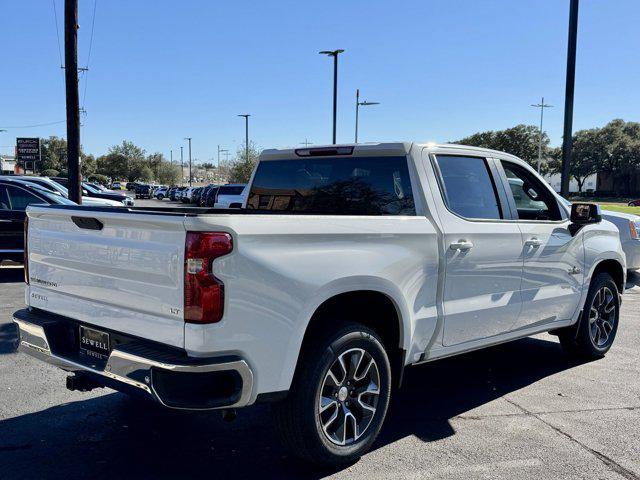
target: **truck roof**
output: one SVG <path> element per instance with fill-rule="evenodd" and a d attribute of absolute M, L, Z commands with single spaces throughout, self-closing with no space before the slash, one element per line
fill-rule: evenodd
<path fill-rule="evenodd" d="M 327 150 L 327 156 L 332 156 L 336 153 L 328 153 L 333 150 L 338 149 L 352 149 L 350 156 L 390 156 L 407 155 L 410 151 L 412 147 L 423 147 L 435 150 L 459 150 L 472 151 L 488 155 L 497 155 L 518 158 L 507 153 L 495 150 L 485 148 L 449 143 L 419 142 L 381 142 L 379 143 L 351 143 L 332 145 L 321 145 L 310 147 L 295 148 L 269 149 L 263 150 L 260 155 L 260 161 L 271 160 L 280 160 L 298 158 L 304 157 L 304 151 L 314 151 Z"/>

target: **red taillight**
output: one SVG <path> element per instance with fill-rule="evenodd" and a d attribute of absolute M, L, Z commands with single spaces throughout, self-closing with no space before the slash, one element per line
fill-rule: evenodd
<path fill-rule="evenodd" d="M 26 215 L 24 222 L 24 245 L 23 249 L 24 253 L 24 271 L 25 283 L 29 285 L 29 269 L 28 262 L 29 258 L 28 251 L 28 215 Z"/>
<path fill-rule="evenodd" d="M 224 284 L 213 275 L 212 268 L 215 259 L 231 252 L 233 248 L 232 239 L 228 233 L 208 232 L 187 232 L 185 251 L 184 322 L 197 323 L 212 323 L 220 321 L 223 315 L 224 305 Z"/>

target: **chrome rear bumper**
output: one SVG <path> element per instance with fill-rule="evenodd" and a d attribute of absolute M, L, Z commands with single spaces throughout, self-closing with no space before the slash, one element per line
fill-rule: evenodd
<path fill-rule="evenodd" d="M 98 378 L 102 377 L 139 390 L 169 408 L 196 410 L 205 410 L 223 408 L 235 408 L 248 405 L 251 398 L 253 383 L 253 372 L 243 359 L 224 357 L 218 360 L 209 358 L 205 363 L 169 363 L 134 354 L 115 347 L 111 352 L 103 369 L 97 368 L 63 356 L 55 354 L 46 332 L 45 326 L 25 319 L 25 309 L 14 314 L 13 321 L 18 325 L 20 335 L 19 350 L 38 359 L 67 371 L 77 373 L 88 373 Z M 212 406 L 182 406 L 168 399 L 167 386 L 176 379 L 180 379 L 181 375 L 171 375 L 172 373 L 199 374 L 209 374 L 214 377 L 216 373 L 236 372 L 241 382 L 233 396 L 229 396 L 230 402 Z M 158 388 L 161 378 L 167 378 L 169 374 L 174 380 L 163 380 L 163 388 Z M 209 399 L 203 398 L 202 403 Z"/>

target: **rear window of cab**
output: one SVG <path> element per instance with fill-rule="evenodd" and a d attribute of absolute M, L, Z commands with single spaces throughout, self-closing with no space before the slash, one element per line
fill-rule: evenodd
<path fill-rule="evenodd" d="M 415 208 L 406 155 L 396 157 L 339 157 L 305 158 L 285 160 L 270 160 L 260 162 L 254 176 L 247 203 L 247 209 L 333 215 L 415 215 Z"/>

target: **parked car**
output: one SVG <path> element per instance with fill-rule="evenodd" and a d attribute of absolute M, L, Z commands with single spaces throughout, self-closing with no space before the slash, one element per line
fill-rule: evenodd
<path fill-rule="evenodd" d="M 162 200 L 167 197 L 167 194 L 169 189 L 166 187 L 160 187 L 154 191 L 154 197 L 158 199 L 158 200 Z"/>
<path fill-rule="evenodd" d="M 185 193 L 188 187 L 182 186 L 177 189 L 175 193 L 175 200 L 180 201 L 182 200 L 182 197 Z"/>
<path fill-rule="evenodd" d="M 215 200 L 219 189 L 221 187 L 218 185 L 213 185 L 208 191 L 206 194 L 206 199 L 205 197 L 202 201 L 203 206 L 213 208 L 215 204 Z"/>
<path fill-rule="evenodd" d="M 627 205 L 630 206 L 640 206 L 640 199 L 636 199 L 636 200 L 629 201 Z"/>
<path fill-rule="evenodd" d="M 22 262 L 24 257 L 24 226 L 26 215 L 26 207 L 35 204 L 58 205 L 77 205 L 61 195 L 44 188 L 36 184 L 23 181 L 0 178 L 0 262 L 7 260 Z"/>
<path fill-rule="evenodd" d="M 135 191 L 135 187 L 139 184 L 136 182 L 127 182 L 125 186 L 127 191 Z"/>
<path fill-rule="evenodd" d="M 602 218 L 614 224 L 618 230 L 623 250 L 626 257 L 626 264 L 627 270 L 635 271 L 640 269 L 640 216 L 626 213 L 607 210 L 602 210 Z M 563 198 L 563 202 L 570 208 L 572 203 Z"/>
<path fill-rule="evenodd" d="M 226 209 L 234 206 L 239 207 L 242 205 L 245 199 L 243 194 L 246 188 L 246 184 L 229 184 L 227 185 L 223 185 L 219 187 L 215 201 L 214 208 Z"/>
<path fill-rule="evenodd" d="M 195 187 L 193 191 L 191 197 L 191 201 L 190 203 L 194 204 L 199 207 L 200 201 L 200 200 L 204 187 Z"/>
<path fill-rule="evenodd" d="M 167 192 L 167 197 L 171 200 L 175 200 L 175 193 L 177 189 L 177 187 L 173 186 L 174 187 L 170 187 Z"/>
<path fill-rule="evenodd" d="M 61 194 L 63 197 L 68 198 L 68 192 L 67 188 L 47 177 L 29 176 L 10 175 L 8 176 L 0 176 L 0 179 L 4 178 L 4 179 L 27 182 L 32 184 L 36 184 L 52 192 Z M 106 199 L 89 197 L 85 195 L 88 192 L 83 188 L 83 195 L 81 199 L 82 205 L 93 206 L 123 206 L 123 202 Z"/>
<path fill-rule="evenodd" d="M 114 190 L 121 190 L 121 183 L 119 182 L 113 182 L 111 185 L 111 189 Z"/>
<path fill-rule="evenodd" d="M 181 202 L 184 203 L 191 203 L 191 200 L 193 192 L 195 188 L 196 187 L 187 187 L 182 193 L 180 197 Z"/>
<path fill-rule="evenodd" d="M 152 189 L 150 185 L 142 184 L 135 187 L 135 198 L 138 199 L 144 199 L 144 198 L 148 199 L 152 198 Z"/>
<path fill-rule="evenodd" d="M 93 187 L 86 182 L 82 182 L 83 194 L 89 197 L 112 200 L 120 202 L 125 206 L 134 206 L 134 199 L 122 193 L 112 192 L 100 192 L 97 188 Z M 53 180 L 68 188 L 68 179 L 64 177 L 52 177 Z"/>
<path fill-rule="evenodd" d="M 291 452 L 319 464 L 349 464 L 370 448 L 382 426 L 389 402 L 406 366 L 447 357 L 544 332 L 556 334 L 569 355 L 594 359 L 605 355 L 615 340 L 626 276 L 625 258 L 616 226 L 602 219 L 598 205 L 578 202 L 569 207 L 525 161 L 497 151 L 448 144 L 384 143 L 264 151 L 260 157 L 242 209 L 213 212 L 187 208 L 149 215 L 148 209 L 134 208 L 105 212 L 98 208 L 31 206 L 28 211 L 26 309 L 15 312 L 23 352 L 74 373 L 66 382 L 70 389 L 85 391 L 103 385 L 148 396 L 166 407 L 191 410 L 238 408 L 264 401 L 274 402 L 275 423 Z M 517 199 L 507 178 L 522 180 Z"/>

